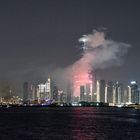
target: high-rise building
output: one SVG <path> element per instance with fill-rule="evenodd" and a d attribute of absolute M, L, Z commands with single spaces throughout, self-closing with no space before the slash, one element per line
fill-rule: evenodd
<path fill-rule="evenodd" d="M 114 84 L 113 91 L 113 103 L 116 104 L 121 104 L 122 103 L 123 91 L 123 85 L 120 83 L 116 82 L 116 84 Z"/>
<path fill-rule="evenodd" d="M 131 86 L 130 84 L 131 92 L 131 102 L 134 103 L 139 103 L 139 96 L 138 85 L 136 81 L 131 81 Z"/>
<path fill-rule="evenodd" d="M 67 90 L 66 88 L 67 92 L 66 90 L 67 95 L 66 93 L 67 98 L 66 96 L 67 100 L 66 98 L 67 102 L 68 103 L 72 103 L 73 101 L 73 92 L 72 87 L 73 87 L 71 82 L 69 82 L 67 86 Z"/>
<path fill-rule="evenodd" d="M 52 92 L 53 96 L 53 100 L 56 102 L 58 102 L 58 89 L 56 85 L 54 86 L 53 87 L 53 92 L 52 90 L 53 94 Z"/>
<path fill-rule="evenodd" d="M 126 104 L 127 104 L 129 100 L 128 91 L 127 89 L 124 90 L 123 99 L 123 103 Z"/>
<path fill-rule="evenodd" d="M 80 101 L 86 101 L 90 102 L 91 101 L 92 89 L 92 84 L 90 83 L 86 83 L 85 85 L 81 85 L 80 88 Z"/>
<path fill-rule="evenodd" d="M 107 85 L 106 83 L 105 90 L 105 103 L 107 103 Z"/>
<path fill-rule="evenodd" d="M 51 83 L 51 79 L 49 77 L 48 79 L 45 84 L 46 84 L 46 90 L 47 94 L 46 92 L 47 96 L 47 99 L 52 99 L 53 97 L 51 93 L 51 85 L 52 87 Z"/>
<path fill-rule="evenodd" d="M 139 105 L 140 103 L 140 88 L 138 88 L 139 98 Z"/>
<path fill-rule="evenodd" d="M 105 102 L 105 81 L 104 80 L 100 80 L 100 88 L 99 92 L 100 96 L 100 102 Z"/>
<path fill-rule="evenodd" d="M 128 103 L 131 103 L 131 87 L 129 85 L 127 90 L 128 96 L 128 101 L 127 99 Z"/>
<path fill-rule="evenodd" d="M 85 101 L 85 87 L 86 86 L 82 85 L 80 87 L 80 101 Z"/>
<path fill-rule="evenodd" d="M 85 86 L 85 101 L 89 101 L 90 103 L 91 99 L 92 91 L 92 87 L 91 83 L 87 83 Z"/>
<path fill-rule="evenodd" d="M 49 77 L 45 84 L 42 83 L 38 85 L 38 89 L 37 87 L 38 90 L 37 95 L 38 93 L 38 98 L 42 100 L 50 99 L 54 98 L 53 97 L 51 89 L 52 90 L 51 80 Z"/>
<path fill-rule="evenodd" d="M 92 74 L 91 80 L 92 78 L 91 82 L 92 80 L 92 88 L 91 97 L 91 101 L 96 102 L 97 100 L 96 87 L 97 82 L 96 81 L 96 72 L 94 71 L 91 72 Z"/>
<path fill-rule="evenodd" d="M 113 103 L 113 82 L 111 81 L 107 83 L 107 102 L 109 103 Z"/>
<path fill-rule="evenodd" d="M 97 79 L 96 86 L 96 98 L 97 100 L 95 101 L 100 102 L 100 84 L 98 80 Z"/>

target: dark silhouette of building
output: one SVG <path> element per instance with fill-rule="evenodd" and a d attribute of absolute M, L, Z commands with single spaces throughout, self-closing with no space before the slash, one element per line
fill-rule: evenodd
<path fill-rule="evenodd" d="M 109 103 L 113 103 L 113 82 L 111 81 L 107 83 L 107 102 Z"/>
<path fill-rule="evenodd" d="M 53 101 L 54 99 L 57 103 L 58 101 L 58 89 L 56 85 L 53 87 Z"/>
<path fill-rule="evenodd" d="M 100 96 L 100 102 L 105 102 L 105 81 L 104 80 L 100 80 L 100 88 L 99 92 Z"/>

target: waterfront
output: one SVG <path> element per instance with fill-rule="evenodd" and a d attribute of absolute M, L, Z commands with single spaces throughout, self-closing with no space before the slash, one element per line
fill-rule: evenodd
<path fill-rule="evenodd" d="M 0 139 L 3 140 L 32 140 L 61 140 L 100 140 L 139 140 L 140 138 L 140 110 L 130 109 L 102 107 L 53 107 L 20 107 L 16 108 L 15 106 L 10 108 L 0 108 Z"/>

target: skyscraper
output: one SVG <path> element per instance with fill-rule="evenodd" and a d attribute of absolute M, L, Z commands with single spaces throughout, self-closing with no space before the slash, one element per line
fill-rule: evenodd
<path fill-rule="evenodd" d="M 66 98 L 67 102 L 67 103 L 71 103 L 73 100 L 73 92 L 72 88 L 73 86 L 71 82 L 69 82 L 67 86 L 67 90 L 66 94 L 67 92 L 66 96 L 67 100 Z"/>
<path fill-rule="evenodd" d="M 100 96 L 100 102 L 105 102 L 105 81 L 104 80 L 100 80 L 100 88 L 99 92 Z"/>
<path fill-rule="evenodd" d="M 85 101 L 85 87 L 86 86 L 82 85 L 80 87 L 80 101 Z"/>
<path fill-rule="evenodd" d="M 88 83 L 85 85 L 85 101 L 89 101 L 90 103 L 91 99 L 92 88 L 92 84 Z"/>
<path fill-rule="evenodd" d="M 113 103 L 116 104 L 121 104 L 122 103 L 123 91 L 123 85 L 120 83 L 116 82 L 116 84 L 114 84 L 113 89 Z"/>
<path fill-rule="evenodd" d="M 45 84 L 42 83 L 38 85 L 38 98 L 40 98 L 42 100 L 48 99 L 52 99 L 53 97 L 51 89 L 52 90 L 51 80 L 49 77 L 46 82 L 45 83 Z"/>
<path fill-rule="evenodd" d="M 51 93 L 51 78 L 48 78 L 48 79 L 45 84 L 46 84 L 46 95 L 47 99 L 52 99 L 53 97 Z"/>
<path fill-rule="evenodd" d="M 98 80 L 97 79 L 96 86 L 96 96 L 97 102 L 100 102 L 100 84 Z"/>
<path fill-rule="evenodd" d="M 131 103 L 131 88 L 132 87 L 128 86 L 128 91 L 127 89 L 128 95 L 128 103 Z"/>
<path fill-rule="evenodd" d="M 107 83 L 107 102 L 109 103 L 113 103 L 113 82 L 111 81 Z"/>
<path fill-rule="evenodd" d="M 56 85 L 54 85 L 52 91 L 53 96 L 53 100 L 56 102 L 58 102 L 58 89 Z"/>
<path fill-rule="evenodd" d="M 131 81 L 131 86 L 130 84 L 131 92 L 131 102 L 134 103 L 139 103 L 139 96 L 138 85 L 136 81 Z"/>

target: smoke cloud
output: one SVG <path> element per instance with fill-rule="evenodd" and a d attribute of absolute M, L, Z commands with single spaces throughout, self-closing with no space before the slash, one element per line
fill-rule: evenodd
<path fill-rule="evenodd" d="M 105 32 L 101 30 L 93 30 L 93 33 L 86 35 L 84 35 L 80 38 L 78 40 L 80 44 L 80 49 L 84 50 L 83 51 L 82 56 L 80 59 L 70 66 L 64 69 L 59 69 L 59 70 L 54 72 L 55 77 L 58 77 L 55 79 L 59 79 L 59 84 L 61 80 L 62 81 L 64 81 L 59 85 L 65 85 L 69 83 L 72 83 L 73 85 L 74 94 L 78 95 L 77 91 L 78 93 L 79 88 L 76 88 L 82 84 L 89 83 L 90 83 L 91 79 L 90 78 L 90 72 L 91 74 L 92 70 L 99 69 L 103 69 L 108 68 L 112 66 L 118 66 L 122 65 L 123 56 L 125 55 L 130 47 L 130 45 L 125 43 L 119 42 L 114 41 L 110 39 L 107 39 Z"/>

